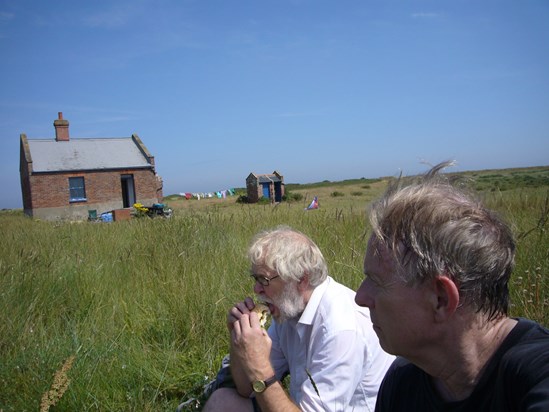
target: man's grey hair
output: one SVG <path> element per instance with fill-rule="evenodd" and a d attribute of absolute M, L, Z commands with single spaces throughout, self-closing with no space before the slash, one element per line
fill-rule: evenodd
<path fill-rule="evenodd" d="M 460 293 L 460 305 L 468 305 L 477 312 L 487 314 L 490 320 L 507 314 L 509 303 L 508 282 L 514 266 L 515 242 L 509 226 L 494 212 L 487 209 L 469 191 L 459 187 L 439 171 L 455 162 L 445 162 L 437 165 L 424 175 L 408 179 L 400 178 L 390 186 L 384 196 L 370 206 L 369 215 L 374 235 L 382 244 L 392 250 L 404 269 L 404 280 L 410 285 L 416 285 L 441 275 L 449 276 L 457 285 Z"/>
<path fill-rule="evenodd" d="M 274 271 L 285 281 L 299 281 L 307 273 L 310 286 L 315 287 L 322 283 L 328 277 L 328 269 L 324 258 L 318 246 L 306 235 L 287 226 L 279 226 L 274 229 L 261 232 L 254 237 L 248 251 L 248 257 L 252 265 L 263 266 L 270 271 Z"/>

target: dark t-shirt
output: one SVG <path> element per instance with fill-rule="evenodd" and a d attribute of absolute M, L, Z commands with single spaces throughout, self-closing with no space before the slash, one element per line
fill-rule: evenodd
<path fill-rule="evenodd" d="M 453 402 L 445 402 L 434 389 L 430 375 L 401 357 L 396 360 L 387 373 L 381 385 L 377 400 L 376 411 L 450 411 L 454 412 L 487 411 L 538 411 L 549 412 L 549 330 L 534 322 L 524 319 L 518 319 L 518 322 L 488 363 L 477 385 L 469 397 L 461 401 Z"/>

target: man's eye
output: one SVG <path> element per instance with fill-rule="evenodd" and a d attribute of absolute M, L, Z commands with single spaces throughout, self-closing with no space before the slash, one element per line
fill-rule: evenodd
<path fill-rule="evenodd" d="M 379 283 L 375 278 L 368 274 L 365 274 L 364 277 L 364 281 L 365 281 L 376 286 L 379 286 Z"/>

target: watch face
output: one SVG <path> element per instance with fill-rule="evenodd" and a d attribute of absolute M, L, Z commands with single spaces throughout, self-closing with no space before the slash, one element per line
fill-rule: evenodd
<path fill-rule="evenodd" d="M 254 392 L 262 393 L 266 388 L 266 385 L 264 381 L 258 380 L 259 381 L 254 381 L 252 385 Z"/>

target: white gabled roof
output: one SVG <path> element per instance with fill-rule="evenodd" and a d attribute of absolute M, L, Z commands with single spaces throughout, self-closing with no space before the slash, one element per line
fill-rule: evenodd
<path fill-rule="evenodd" d="M 152 166 L 131 137 L 127 138 L 73 138 L 69 141 L 43 140 L 28 140 L 29 147 L 33 165 L 33 172 L 44 172 L 111 169 L 128 168 L 147 168 Z"/>

